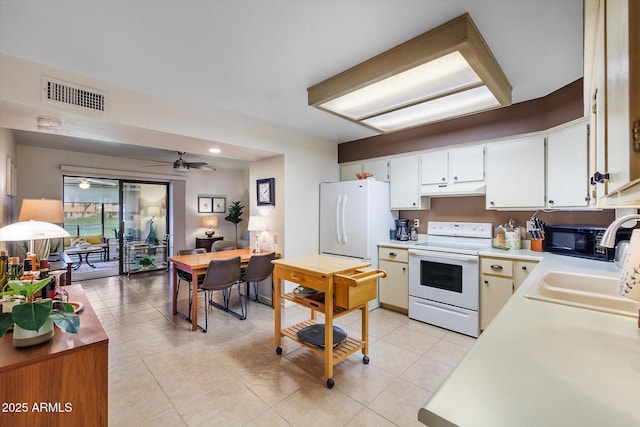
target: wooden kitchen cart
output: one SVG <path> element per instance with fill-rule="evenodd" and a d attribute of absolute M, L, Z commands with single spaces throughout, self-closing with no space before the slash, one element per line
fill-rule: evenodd
<path fill-rule="evenodd" d="M 362 349 L 364 363 L 368 364 L 368 302 L 377 297 L 377 279 L 387 275 L 383 270 L 369 269 L 369 263 L 322 255 L 308 255 L 299 257 L 274 260 L 273 282 L 274 286 L 275 328 L 275 344 L 277 354 L 282 354 L 282 336 L 291 339 L 324 357 L 324 374 L 328 388 L 334 387 L 333 374 L 333 366 Z M 337 347 L 333 348 L 333 319 L 358 309 L 361 310 L 362 324 L 361 340 L 348 335 Z M 282 329 L 282 313 L 281 298 L 305 306 L 311 310 L 310 319 Z M 297 338 L 297 332 L 306 327 L 317 323 L 316 312 L 323 313 L 325 326 L 324 348 L 315 347 Z M 282 294 L 283 283 L 286 280 L 321 292 L 316 294 L 305 296 L 289 293 Z"/>

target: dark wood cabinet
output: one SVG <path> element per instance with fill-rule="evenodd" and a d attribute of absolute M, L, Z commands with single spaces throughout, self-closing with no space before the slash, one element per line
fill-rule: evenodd
<path fill-rule="evenodd" d="M 214 242 L 216 241 L 223 240 L 223 236 L 213 236 L 210 238 L 206 237 L 204 238 L 196 237 L 196 241 L 195 248 L 205 248 L 207 252 L 211 252 L 211 248 Z"/>

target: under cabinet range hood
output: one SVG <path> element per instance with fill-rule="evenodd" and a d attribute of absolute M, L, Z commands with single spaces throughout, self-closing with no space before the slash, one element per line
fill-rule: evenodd
<path fill-rule="evenodd" d="M 458 182 L 443 184 L 421 184 L 421 196 L 440 197 L 471 196 L 485 195 L 486 189 L 485 181 L 472 181 L 468 182 Z"/>

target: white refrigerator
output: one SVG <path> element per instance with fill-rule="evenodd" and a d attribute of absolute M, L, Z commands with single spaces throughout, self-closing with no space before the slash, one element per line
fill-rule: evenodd
<path fill-rule="evenodd" d="M 371 180 L 355 180 L 320 184 L 320 254 L 335 256 L 367 261 L 373 269 L 378 267 L 378 249 L 377 244 L 389 240 L 389 230 L 395 228 L 395 222 L 389 205 L 389 183 Z M 375 299 L 369 305 L 370 309 L 379 307 L 379 300 Z"/>

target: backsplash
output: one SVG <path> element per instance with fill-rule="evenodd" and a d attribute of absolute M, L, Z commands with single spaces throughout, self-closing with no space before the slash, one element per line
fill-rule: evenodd
<path fill-rule="evenodd" d="M 426 233 L 427 221 L 455 221 L 488 222 L 495 225 L 508 223 L 509 219 L 514 219 L 518 225 L 525 226 L 525 222 L 531 218 L 535 211 L 503 211 L 485 210 L 485 196 L 431 198 L 431 210 L 411 211 L 406 210 L 398 212 L 401 219 L 413 219 L 418 218 L 420 222 L 419 233 Z M 535 215 L 547 224 L 560 225 L 599 225 L 608 226 L 615 218 L 615 210 L 608 209 L 600 211 L 572 211 L 550 212 L 537 211 L 539 212 Z"/>

